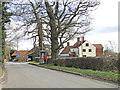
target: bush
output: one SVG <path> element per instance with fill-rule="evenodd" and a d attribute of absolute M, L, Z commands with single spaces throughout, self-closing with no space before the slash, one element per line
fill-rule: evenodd
<path fill-rule="evenodd" d="M 109 71 L 114 72 L 118 71 L 117 64 L 117 60 L 109 58 L 103 58 L 89 57 L 82 58 L 84 57 L 80 58 L 61 58 L 57 59 L 53 62 L 55 66 L 59 66 L 72 67 L 83 69 L 91 69 L 97 71 L 95 70 L 102 71 Z"/>
<path fill-rule="evenodd" d="M 27 57 L 28 58 L 25 54 L 24 56 L 16 57 L 16 60 L 19 62 L 26 62 Z"/>

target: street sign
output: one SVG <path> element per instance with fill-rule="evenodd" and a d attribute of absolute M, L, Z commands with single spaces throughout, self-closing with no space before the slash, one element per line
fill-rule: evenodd
<path fill-rule="evenodd" d="M 18 54 L 16 54 L 16 57 L 18 57 Z"/>

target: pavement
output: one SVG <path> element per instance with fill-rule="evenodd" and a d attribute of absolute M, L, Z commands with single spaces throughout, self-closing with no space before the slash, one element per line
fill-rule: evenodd
<path fill-rule="evenodd" d="M 43 68 L 30 65 L 26 63 L 8 63 L 5 65 L 7 72 L 7 76 L 6 80 L 2 85 L 3 88 L 117 88 L 117 85 L 112 84 L 104 82 L 103 82 L 96 80 L 85 77 L 75 75 L 71 74 L 58 71 L 51 70 Z"/>

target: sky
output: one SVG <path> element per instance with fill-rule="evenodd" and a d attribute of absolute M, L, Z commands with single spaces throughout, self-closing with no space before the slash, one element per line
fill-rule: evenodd
<path fill-rule="evenodd" d="M 111 41 L 114 45 L 115 47 L 116 45 L 116 52 L 118 49 L 118 3 L 120 0 L 101 0 L 101 3 L 95 11 L 93 11 L 91 15 L 92 17 L 93 18 L 91 28 L 92 26 L 93 30 L 89 32 L 85 35 L 85 40 L 87 40 L 93 44 L 102 44 L 104 47 L 105 50 L 105 47 L 107 44 L 110 48 L 109 41 Z M 74 41 L 70 41 L 71 45 L 76 42 L 77 39 L 74 39 Z"/>
<path fill-rule="evenodd" d="M 93 17 L 91 28 L 92 26 L 93 30 L 89 32 L 85 35 L 85 40 L 87 40 L 93 44 L 102 44 L 104 46 L 109 44 L 109 41 L 111 41 L 114 45 L 115 46 L 117 47 L 118 45 L 118 1 L 120 1 L 120 0 L 100 0 L 101 2 L 101 3 L 96 10 L 91 13 L 92 19 Z M 19 50 L 29 50 L 33 47 L 32 42 L 32 40 L 21 40 L 19 43 Z M 75 43 L 77 39 L 75 37 L 75 39 L 70 41 L 70 45 L 73 45 Z"/>

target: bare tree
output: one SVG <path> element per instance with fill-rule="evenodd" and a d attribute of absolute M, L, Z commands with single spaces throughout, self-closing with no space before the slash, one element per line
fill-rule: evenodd
<path fill-rule="evenodd" d="M 108 41 L 109 43 L 110 48 L 112 52 L 117 52 L 118 48 L 117 50 L 117 46 L 115 42 L 116 41 Z"/>
<path fill-rule="evenodd" d="M 100 4 L 101 3 L 96 0 L 64 0 L 60 1 L 58 0 L 54 1 L 50 0 L 46 0 L 39 2 L 35 0 L 33 1 L 35 2 L 31 2 L 28 0 L 27 5 L 26 4 L 18 4 L 12 3 L 11 7 L 13 4 L 15 9 L 14 11 L 12 6 L 11 11 L 15 13 L 13 14 L 18 18 L 15 20 L 18 20 L 22 22 L 23 23 L 20 27 L 15 30 L 17 30 L 22 27 L 25 27 L 26 25 L 26 30 L 24 30 L 24 34 L 28 34 L 32 33 L 32 37 L 29 38 L 35 38 L 35 42 L 36 40 L 36 36 L 40 37 L 39 38 L 39 46 L 43 46 L 41 45 L 42 39 L 42 37 L 44 37 L 51 43 L 52 59 L 53 60 L 55 60 L 58 56 L 59 50 L 64 47 L 63 44 L 72 39 L 77 35 L 83 34 L 89 32 L 87 31 L 91 31 L 91 27 L 90 29 L 89 26 L 91 23 L 90 13 L 96 6 Z M 34 27 L 31 31 L 30 28 L 33 24 L 34 26 Z M 43 23 L 43 27 L 42 26 Z M 43 32 L 42 30 L 43 29 Z"/>
<path fill-rule="evenodd" d="M 34 0 L 34 2 L 30 2 L 30 0 L 27 0 L 27 2 L 14 2 L 9 4 L 9 9 L 13 14 L 12 19 L 17 22 L 18 21 L 21 23 L 18 23 L 18 27 L 14 28 L 12 31 L 12 32 L 21 31 L 22 34 L 20 36 L 22 37 L 28 35 L 30 36 L 26 39 L 32 39 L 33 37 L 34 43 L 33 43 L 35 47 L 35 42 L 37 41 L 37 37 L 38 37 L 39 45 L 42 49 L 41 41 L 42 43 L 42 23 L 41 19 L 42 17 L 41 10 L 42 12 L 41 3 L 43 2 L 37 2 Z M 13 40 L 15 36 L 14 34 L 14 37 L 12 37 Z"/>
<path fill-rule="evenodd" d="M 49 33 L 50 31 L 51 36 L 50 38 L 51 42 L 52 54 L 52 58 L 53 60 L 57 58 L 58 57 L 58 53 L 61 48 L 63 48 L 63 44 L 70 40 L 70 39 L 74 38 L 74 36 L 79 34 L 83 34 L 91 30 L 92 29 L 88 28 L 90 24 L 90 19 L 89 15 L 91 10 L 93 9 L 90 9 L 100 4 L 101 3 L 95 0 L 71 0 L 73 1 L 69 0 L 61 1 L 57 0 L 52 2 L 50 2 L 47 0 L 46 0 L 45 4 L 47 12 L 49 19 L 48 24 L 49 22 L 48 26 L 50 27 Z M 83 30 L 84 28 L 84 32 Z"/>
<path fill-rule="evenodd" d="M 104 53 L 106 56 L 113 56 L 118 55 L 115 53 L 118 53 L 118 47 L 116 43 L 114 42 L 116 41 L 112 41 L 110 39 L 107 44 L 104 45 L 105 48 Z"/>

